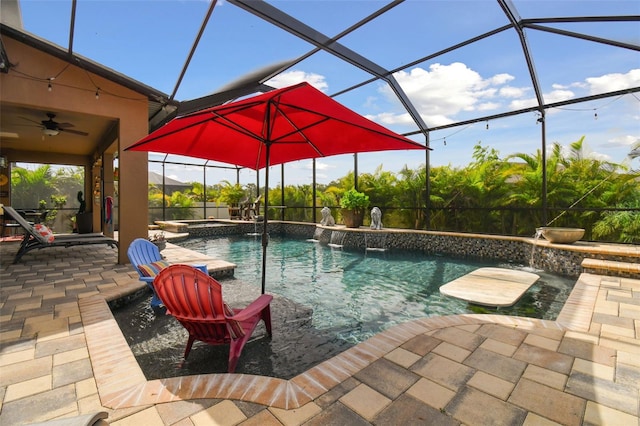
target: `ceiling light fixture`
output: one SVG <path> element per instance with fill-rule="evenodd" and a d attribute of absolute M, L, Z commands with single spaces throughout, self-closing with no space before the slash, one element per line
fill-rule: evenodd
<path fill-rule="evenodd" d="M 44 135 L 49 136 L 55 136 L 59 134 L 59 130 L 54 129 L 44 128 L 42 132 L 43 132 Z"/>

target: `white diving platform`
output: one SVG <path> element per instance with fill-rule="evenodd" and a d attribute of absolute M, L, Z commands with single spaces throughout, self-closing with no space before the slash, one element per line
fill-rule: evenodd
<path fill-rule="evenodd" d="M 497 307 L 506 307 L 514 305 L 531 286 L 539 279 L 538 275 L 533 273 L 508 269 L 491 267 L 483 267 L 454 280 L 440 287 L 440 292 L 445 295 L 464 300 L 479 305 Z"/>

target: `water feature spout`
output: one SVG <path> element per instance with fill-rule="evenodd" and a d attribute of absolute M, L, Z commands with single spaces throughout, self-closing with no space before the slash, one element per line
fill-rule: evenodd
<path fill-rule="evenodd" d="M 314 232 L 313 238 L 308 241 L 315 242 L 320 242 L 323 232 L 324 231 L 323 228 L 317 226 Z"/>
<path fill-rule="evenodd" d="M 258 223 L 258 221 L 256 220 L 254 220 L 254 232 L 252 233 L 248 233 L 245 235 L 252 236 L 258 236 L 262 235 L 262 233 L 258 231 L 257 227 Z"/>
<path fill-rule="evenodd" d="M 365 249 L 368 251 L 386 251 L 386 240 L 387 232 L 381 233 L 365 233 Z"/>
<path fill-rule="evenodd" d="M 338 231 L 334 230 L 331 234 L 330 241 L 328 245 L 331 247 L 343 248 L 344 244 L 344 240 L 346 236 L 346 232 L 342 231 Z"/>
<path fill-rule="evenodd" d="M 534 243 L 532 247 L 530 262 L 529 266 L 533 268 L 534 266 L 534 257 L 535 249 L 538 243 L 539 238 L 542 236 L 542 230 L 541 228 L 537 228 L 535 233 L 534 236 Z"/>

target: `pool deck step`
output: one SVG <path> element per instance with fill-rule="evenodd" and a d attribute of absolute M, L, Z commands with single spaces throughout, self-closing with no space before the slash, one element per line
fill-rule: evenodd
<path fill-rule="evenodd" d="M 581 263 L 584 272 L 610 276 L 614 276 L 639 279 L 640 277 L 640 263 L 635 263 L 618 261 L 597 259 L 589 258 L 585 258 Z"/>
<path fill-rule="evenodd" d="M 222 278 L 233 277 L 237 265 L 226 261 L 214 258 L 191 250 L 185 249 L 175 244 L 167 243 L 166 247 L 162 252 L 163 257 L 170 263 L 181 263 L 193 265 L 206 265 L 210 276 L 218 279 Z"/>
<path fill-rule="evenodd" d="M 504 307 L 511 306 L 516 303 L 529 288 L 539 279 L 538 275 L 528 272 L 513 270 L 504 268 L 484 267 L 475 270 L 440 287 L 440 292 L 445 295 L 483 306 Z"/>

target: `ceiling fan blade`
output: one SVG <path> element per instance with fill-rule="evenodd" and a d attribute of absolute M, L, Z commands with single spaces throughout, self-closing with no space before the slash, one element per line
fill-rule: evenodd
<path fill-rule="evenodd" d="M 42 126 L 42 122 L 40 121 L 36 121 L 26 117 L 19 117 L 22 119 L 38 125 L 38 126 Z"/>
<path fill-rule="evenodd" d="M 74 134 L 82 136 L 88 136 L 89 134 L 89 133 L 81 131 L 69 129 L 62 128 L 58 128 L 59 131 L 62 132 Z"/>
<path fill-rule="evenodd" d="M 71 123 L 65 122 L 67 123 L 57 123 L 58 128 L 63 128 L 76 127 Z"/>

